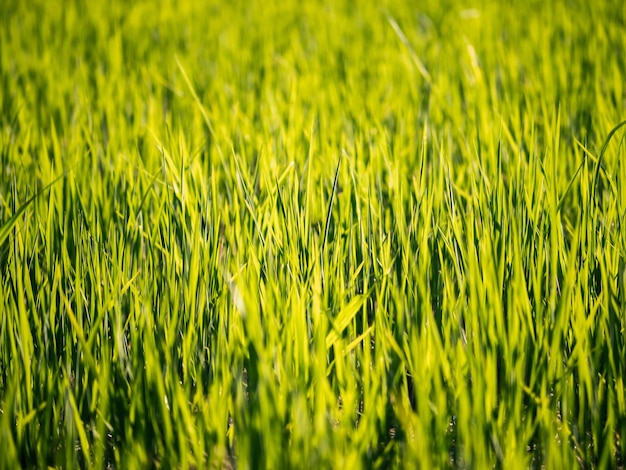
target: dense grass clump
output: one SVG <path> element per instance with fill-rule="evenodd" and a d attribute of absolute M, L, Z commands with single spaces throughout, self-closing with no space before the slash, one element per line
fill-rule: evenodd
<path fill-rule="evenodd" d="M 351 468 L 624 467 L 626 456 L 626 156 L 626 9 L 620 1 L 441 1 L 215 2 L 211 1 L 65 2 L 2 0 L 0 14 L 0 467 L 191 468 Z"/>

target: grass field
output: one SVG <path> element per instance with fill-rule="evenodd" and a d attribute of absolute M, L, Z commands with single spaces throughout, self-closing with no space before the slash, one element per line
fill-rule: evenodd
<path fill-rule="evenodd" d="M 621 1 L 337 1 L 318 2 L 86 1 L 0 0 L 0 468 L 32 467 L 159 468 L 625 468 L 626 447 L 626 8 Z"/>

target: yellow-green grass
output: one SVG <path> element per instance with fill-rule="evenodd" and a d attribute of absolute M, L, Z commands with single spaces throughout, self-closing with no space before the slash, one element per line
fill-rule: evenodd
<path fill-rule="evenodd" d="M 231 2 L 2 0 L 0 14 L 0 467 L 229 468 L 524 468 L 624 467 L 626 444 L 626 230 L 626 147 L 626 8 L 619 1 L 477 2 L 426 1 Z"/>

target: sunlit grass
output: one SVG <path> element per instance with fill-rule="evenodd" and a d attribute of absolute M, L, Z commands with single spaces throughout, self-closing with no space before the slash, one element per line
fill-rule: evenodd
<path fill-rule="evenodd" d="M 53 2 L 5 0 L 0 7 L 0 467 L 411 468 L 623 467 L 626 447 L 626 233 L 625 229 L 626 9 L 617 2 L 393 2 L 251 2 Z"/>

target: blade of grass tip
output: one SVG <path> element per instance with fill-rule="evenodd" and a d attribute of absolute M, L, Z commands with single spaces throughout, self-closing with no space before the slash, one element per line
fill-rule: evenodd
<path fill-rule="evenodd" d="M 559 201 L 557 205 L 557 212 L 560 212 L 567 196 L 572 188 L 574 183 L 575 182 L 578 175 L 583 167 L 585 163 L 586 159 L 584 159 L 579 165 L 575 173 L 572 178 L 571 178 L 567 187 L 561 196 Z"/>
<path fill-rule="evenodd" d="M 626 120 L 619 122 L 615 127 L 612 128 L 607 137 L 601 148 L 594 171 L 594 177 L 593 179 L 594 183 L 594 187 L 597 187 L 601 166 L 602 160 L 605 152 L 612 138 L 617 131 L 626 125 Z"/>
<path fill-rule="evenodd" d="M 285 225 L 285 228 L 287 228 L 287 221 L 288 221 L 284 203 L 281 192 L 280 188 L 280 184 L 278 178 L 276 178 L 276 184 L 278 201 L 281 211 Z"/>
<path fill-rule="evenodd" d="M 431 77 L 428 71 L 423 63 L 419 58 L 413 49 L 408 40 L 406 36 L 396 21 L 387 13 L 387 18 L 389 22 L 394 30 L 396 34 L 407 49 L 411 58 L 416 66 L 418 70 L 425 80 L 430 84 L 432 83 Z"/>
<path fill-rule="evenodd" d="M 154 175 L 150 175 L 150 182 L 147 186 L 147 188 L 144 192 L 141 197 L 140 203 L 137 209 L 137 215 L 141 211 L 144 204 L 151 190 L 153 190 L 153 185 L 154 183 L 157 179 L 160 172 L 160 170 L 154 173 Z"/>
<path fill-rule="evenodd" d="M 197 105 L 210 132 L 214 139 L 217 139 L 210 119 L 206 110 L 198 96 L 188 76 L 177 55 L 175 55 L 175 59 L 176 63 L 182 74 L 186 84 L 193 98 Z"/>
<path fill-rule="evenodd" d="M 324 262 L 324 256 L 326 251 L 326 247 L 327 243 L 332 212 L 338 182 L 338 178 L 342 156 L 340 153 L 334 179 L 334 181 L 331 196 L 329 203 L 326 220 L 324 234 L 321 252 L 321 266 L 322 286 L 323 290 L 325 285 Z"/>
<path fill-rule="evenodd" d="M 2 245 L 7 238 L 21 216 L 34 202 L 38 198 L 54 185 L 57 182 L 67 175 L 68 172 L 64 172 L 63 174 L 59 176 L 41 190 L 35 194 L 24 203 L 20 207 L 0 228 L 0 245 Z"/>
<path fill-rule="evenodd" d="M 332 323 L 332 330 L 326 335 L 326 348 L 328 349 L 335 344 L 359 311 L 367 299 L 367 295 L 357 295 L 345 306 L 341 310 Z"/>

